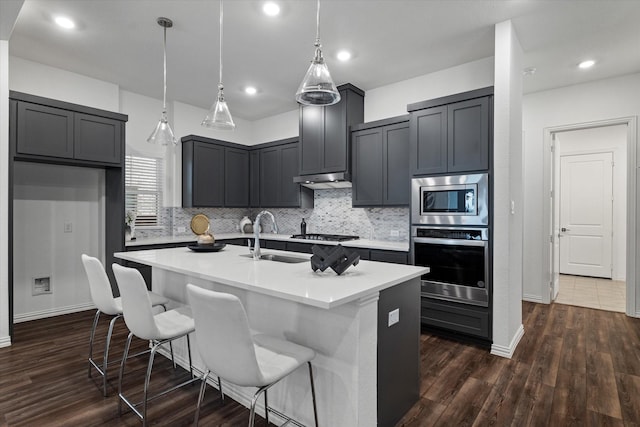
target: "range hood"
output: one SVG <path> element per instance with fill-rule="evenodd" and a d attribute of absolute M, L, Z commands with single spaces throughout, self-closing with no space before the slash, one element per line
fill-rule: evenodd
<path fill-rule="evenodd" d="M 293 178 L 294 183 L 298 183 L 302 186 L 313 189 L 325 189 L 348 188 L 352 188 L 351 177 L 348 172 L 335 172 L 333 173 L 328 173 L 311 175 L 299 176 Z"/>

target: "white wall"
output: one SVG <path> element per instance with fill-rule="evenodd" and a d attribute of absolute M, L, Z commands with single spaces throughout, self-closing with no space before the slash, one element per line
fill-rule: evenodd
<path fill-rule="evenodd" d="M 299 136 L 299 108 L 291 111 L 263 119 L 252 122 L 253 128 L 253 142 L 251 145 Z"/>
<path fill-rule="evenodd" d="M 494 85 L 494 57 L 489 57 L 432 73 L 369 90 L 365 93 L 365 122 L 373 121 L 405 114 L 407 113 L 407 104 L 413 103 Z"/>
<path fill-rule="evenodd" d="M 8 274 L 9 240 L 7 233 L 8 228 L 9 202 L 9 113 L 8 109 L 9 87 L 9 43 L 5 40 L 0 40 L 0 348 L 11 344 L 9 333 L 9 278 Z"/>
<path fill-rule="evenodd" d="M 523 97 L 523 123 L 525 139 L 524 144 L 526 162 L 524 191 L 526 208 L 524 218 L 524 256 L 523 295 L 526 300 L 543 301 L 548 289 L 550 278 L 550 265 L 544 255 L 550 232 L 544 226 L 545 219 L 549 217 L 550 212 L 545 212 L 543 206 L 551 188 L 544 183 L 549 183 L 550 170 L 545 168 L 545 156 L 550 157 L 550 153 L 545 152 L 544 129 L 628 117 L 637 117 L 640 113 L 640 73 L 529 94 Z M 636 292 L 639 299 L 640 292 Z"/>
<path fill-rule="evenodd" d="M 613 189 L 614 193 L 613 208 L 613 235 L 612 248 L 613 280 L 625 280 L 626 274 L 626 245 L 627 173 L 627 125 L 622 125 L 609 126 L 560 132 L 556 134 L 556 152 L 558 156 L 602 152 L 608 151 L 613 153 L 614 166 L 613 171 Z M 559 179 L 555 179 L 555 193 L 561 197 L 559 189 Z M 589 192 L 588 187 L 582 191 Z M 559 161 L 554 164 L 559 165 Z"/>
<path fill-rule="evenodd" d="M 34 62 L 17 57 L 11 55 L 9 64 L 10 70 L 10 89 L 12 90 L 78 104 L 110 111 L 118 111 L 119 105 L 119 90 L 118 85 Z"/>
<path fill-rule="evenodd" d="M 522 226 L 523 211 L 522 182 L 523 169 L 522 152 L 522 49 L 510 20 L 495 25 L 495 71 L 494 116 L 493 179 L 494 188 L 493 215 L 493 339 L 491 353 L 506 357 L 511 357 L 523 333 L 521 305 L 522 295 Z"/>
<path fill-rule="evenodd" d="M 14 172 L 14 239 L 13 243 L 14 265 L 14 318 L 16 322 L 86 309 L 92 306 L 88 285 L 80 256 L 84 253 L 104 259 L 104 219 L 105 195 L 104 170 L 24 162 L 16 162 Z M 32 295 L 32 278 L 51 276 L 52 294 Z M 71 232 L 65 232 L 65 223 L 71 223 Z"/>

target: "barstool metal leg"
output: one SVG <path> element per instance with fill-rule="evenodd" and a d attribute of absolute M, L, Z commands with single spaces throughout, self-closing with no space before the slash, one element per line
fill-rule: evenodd
<path fill-rule="evenodd" d="M 310 361 L 306 363 L 308 363 L 309 371 L 310 381 L 312 396 L 314 415 L 315 426 L 318 427 L 317 407 L 316 402 L 316 397 L 314 383 L 312 366 Z"/>
<path fill-rule="evenodd" d="M 94 319 L 93 325 L 91 330 L 89 348 L 89 356 L 88 358 L 89 362 L 88 371 L 88 375 L 89 379 L 91 377 L 91 373 L 93 349 L 93 344 L 95 333 L 99 319 L 100 314 L 100 310 L 97 310 Z"/>
<path fill-rule="evenodd" d="M 199 415 L 202 402 L 203 401 L 206 387 L 206 381 L 208 376 L 210 372 L 209 370 L 206 370 L 203 375 L 198 398 L 195 416 L 194 419 L 194 425 L 197 427 L 198 425 L 199 419 Z"/>
<path fill-rule="evenodd" d="M 147 406 L 148 388 L 154 360 L 155 353 L 161 344 L 156 344 L 151 350 L 149 358 L 148 366 L 146 375 L 145 380 L 143 396 L 143 404 L 142 419 L 143 427 L 146 427 L 147 417 Z"/>
<path fill-rule="evenodd" d="M 265 409 L 265 417 L 267 427 L 269 423 L 269 414 L 268 403 L 268 399 L 267 395 L 268 391 L 265 389 L 264 393 Z"/>
<path fill-rule="evenodd" d="M 108 358 L 110 343 L 113 331 L 114 326 L 117 319 L 121 317 L 121 315 L 116 315 L 110 322 L 107 336 L 105 344 L 105 348 L 103 358 L 102 370 L 103 380 L 103 396 L 107 397 L 107 378 Z"/>
<path fill-rule="evenodd" d="M 128 353 L 133 335 L 130 331 L 126 342 L 120 369 L 118 385 L 118 415 L 120 416 L 122 412 L 121 407 L 123 395 L 122 394 L 122 382 L 126 361 L 128 357 Z"/>
<path fill-rule="evenodd" d="M 193 380 L 194 375 L 193 374 L 192 358 L 189 334 L 186 335 L 188 350 L 189 363 L 190 375 Z"/>

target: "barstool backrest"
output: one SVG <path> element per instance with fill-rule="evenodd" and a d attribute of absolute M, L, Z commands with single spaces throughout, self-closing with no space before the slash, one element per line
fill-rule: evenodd
<path fill-rule="evenodd" d="M 137 269 L 122 266 L 114 262 L 112 267 L 121 295 L 124 319 L 129 330 L 136 336 L 141 339 L 155 339 L 159 335 L 153 314 L 151 300 L 144 279 L 141 274 Z"/>
<path fill-rule="evenodd" d="M 117 305 L 113 296 L 111 285 L 105 270 L 102 264 L 97 258 L 83 254 L 81 256 L 84 268 L 88 278 L 92 301 L 101 312 L 108 315 L 115 315 L 120 314 L 121 310 Z"/>
<path fill-rule="evenodd" d="M 207 290 L 188 283 L 187 288 L 188 300 L 193 313 L 198 350 L 207 368 L 222 378 L 240 386 L 254 386 L 264 382 L 256 357 L 254 344 L 252 339 L 247 316 L 241 301 L 234 295 Z"/>

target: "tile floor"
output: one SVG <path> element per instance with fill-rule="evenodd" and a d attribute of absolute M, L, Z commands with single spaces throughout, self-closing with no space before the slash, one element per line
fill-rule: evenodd
<path fill-rule="evenodd" d="M 600 309 L 610 311 L 625 312 L 626 286 L 625 282 L 612 280 L 580 276 L 560 275 L 559 281 L 560 287 L 558 295 L 555 301 L 557 303 Z"/>

